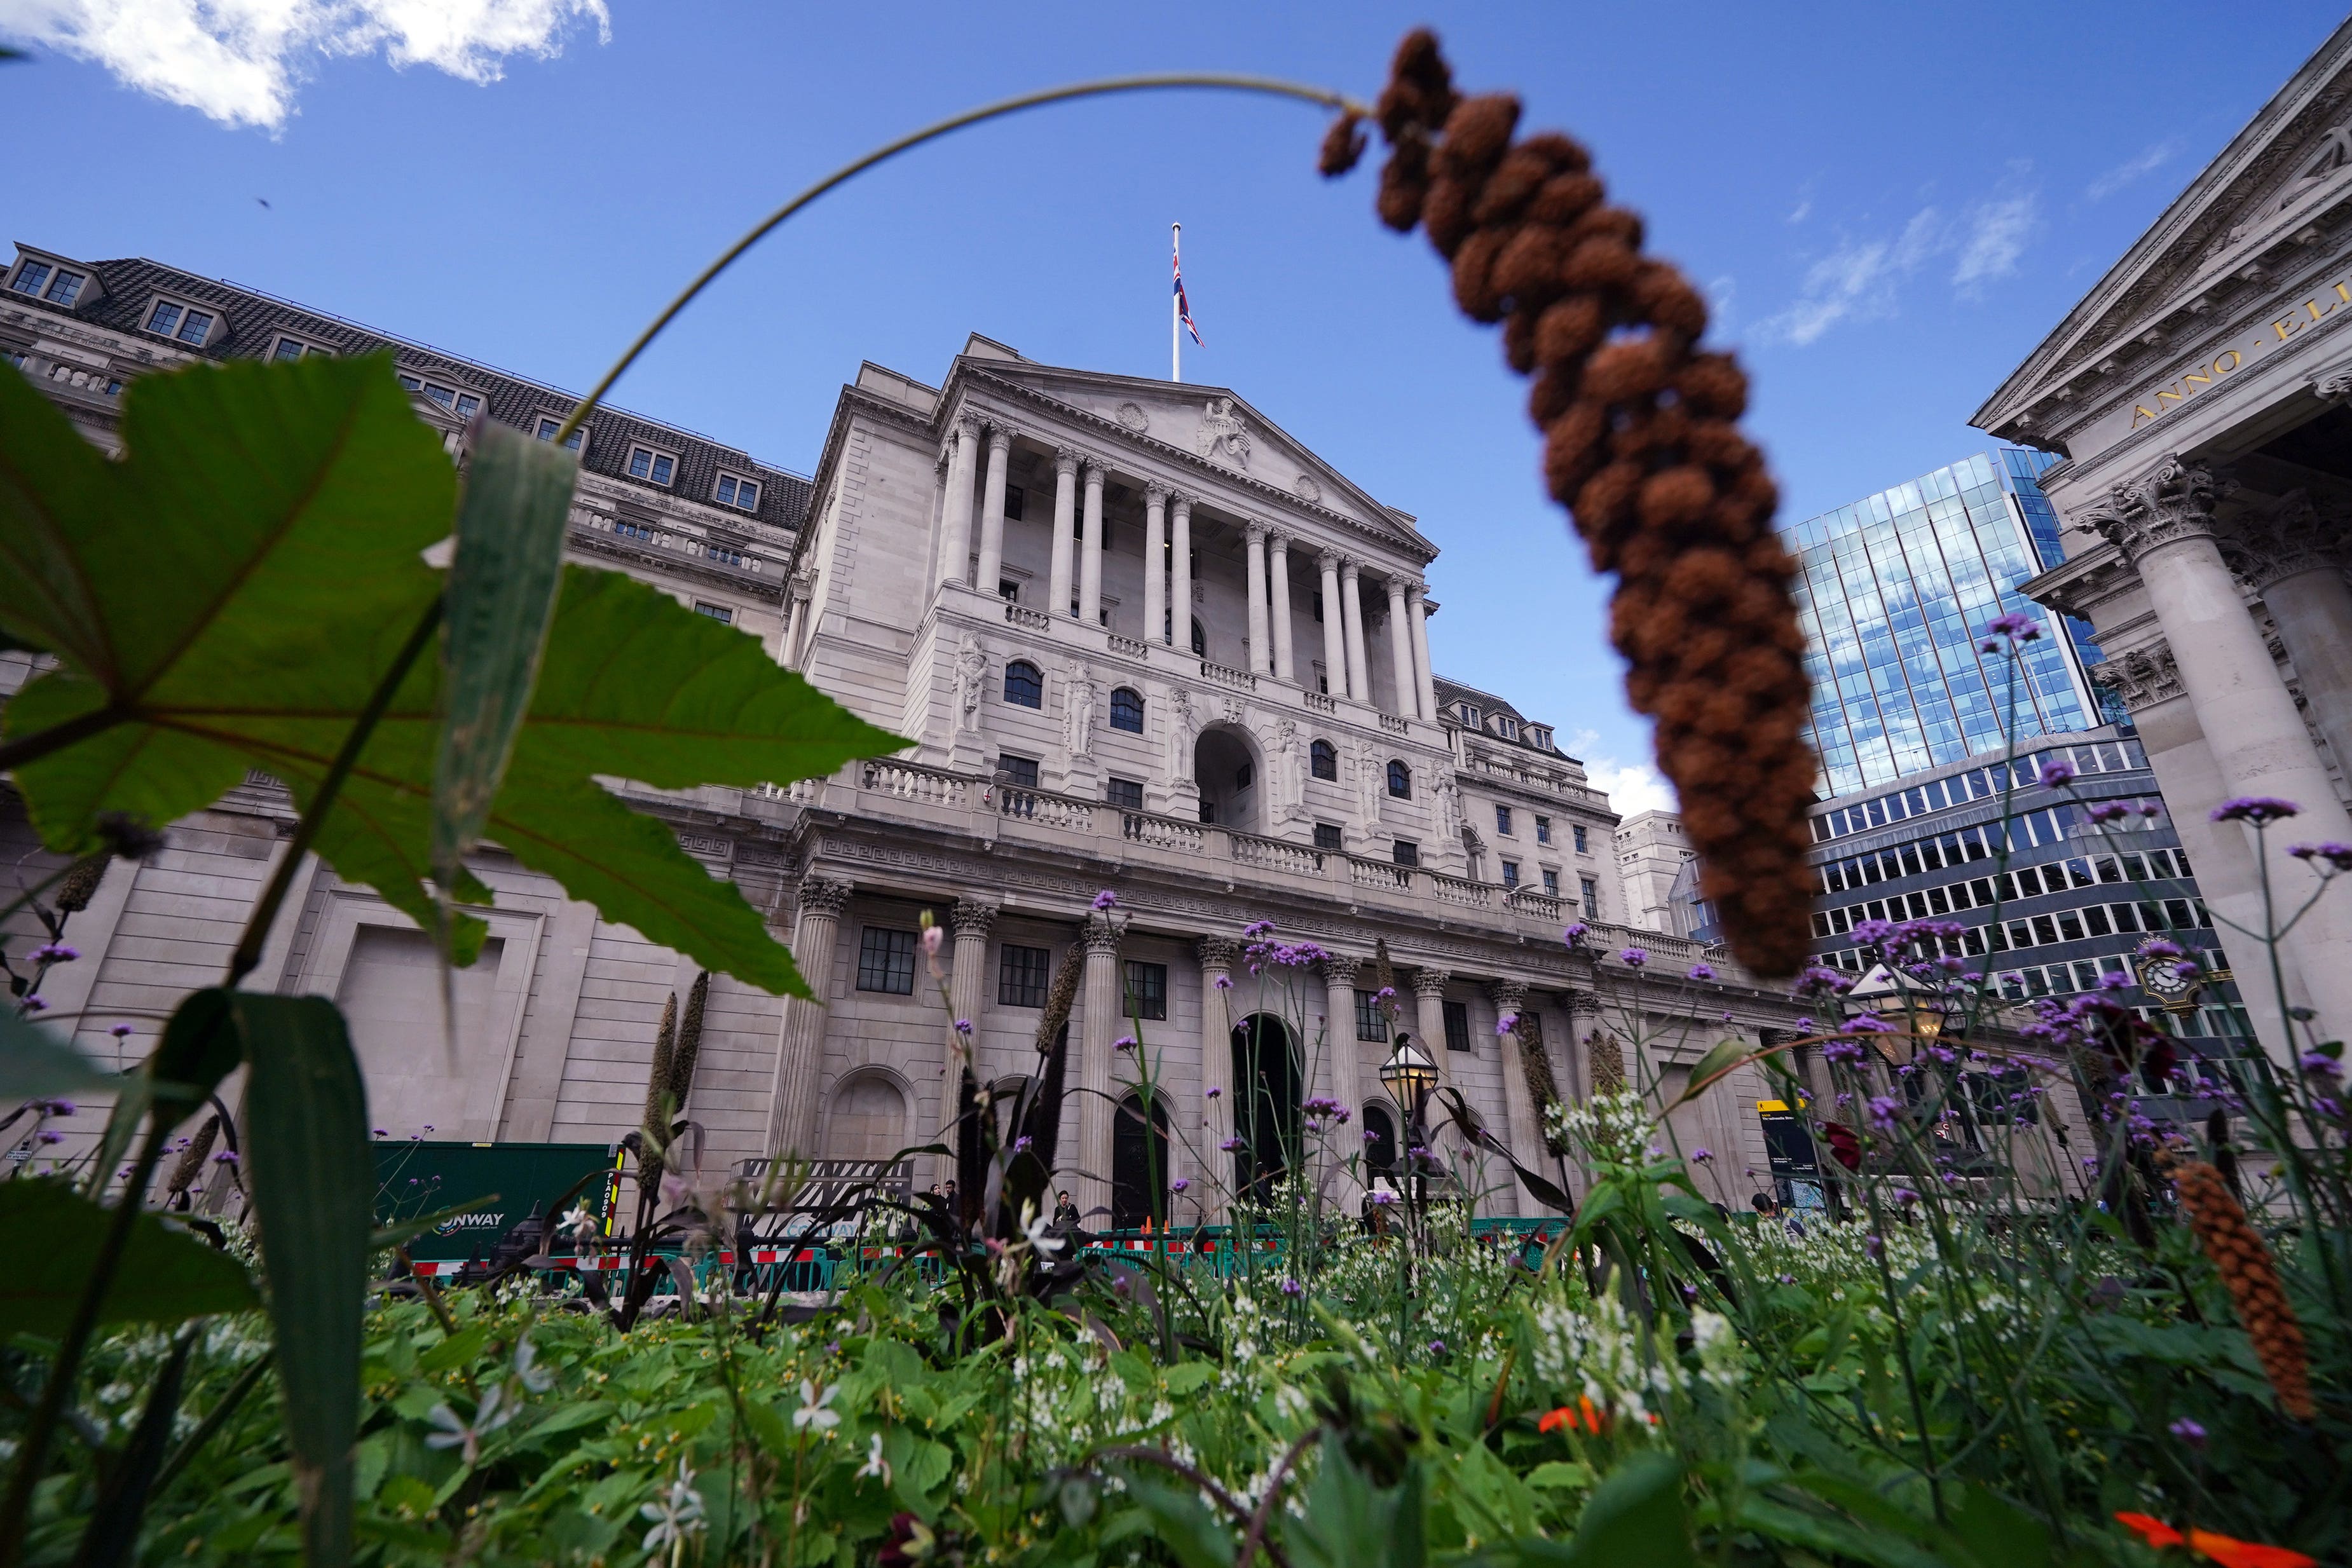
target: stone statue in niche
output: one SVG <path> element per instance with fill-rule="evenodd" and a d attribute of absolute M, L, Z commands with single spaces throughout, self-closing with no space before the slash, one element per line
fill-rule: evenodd
<path fill-rule="evenodd" d="M 1441 826 L 1441 836 L 1449 838 L 1460 832 L 1465 822 L 1458 784 L 1451 771 L 1439 775 L 1434 785 Z"/>
<path fill-rule="evenodd" d="M 1202 723 L 1193 706 L 1191 693 L 1184 686 L 1172 687 L 1167 703 L 1168 772 L 1171 779 L 1189 784 L 1193 779 L 1193 741 Z"/>
<path fill-rule="evenodd" d="M 1278 722 L 1274 752 L 1280 761 L 1280 789 L 1276 809 L 1282 821 L 1290 821 L 1302 814 L 1304 769 L 1301 763 L 1299 727 L 1295 720 L 1286 717 Z"/>
<path fill-rule="evenodd" d="M 975 638 L 968 633 L 963 640 L 957 659 L 956 673 L 960 727 L 969 729 L 977 727 L 976 716 L 982 700 L 987 674 L 987 661 Z"/>
<path fill-rule="evenodd" d="M 1386 787 L 1386 762 L 1377 747 L 1368 741 L 1360 743 L 1356 755 L 1359 795 L 1359 810 L 1361 822 L 1368 828 L 1376 827 L 1381 819 L 1381 800 Z"/>
<path fill-rule="evenodd" d="M 1201 456 L 1225 461 L 1239 468 L 1248 468 L 1253 441 L 1241 416 L 1234 410 L 1232 398 L 1213 398 L 1205 406 L 1196 442 L 1196 451 Z"/>
<path fill-rule="evenodd" d="M 1065 702 L 1066 726 L 1066 745 L 1068 754 L 1074 758 L 1091 756 L 1091 738 L 1099 689 L 1087 664 L 1074 661 L 1069 667 Z"/>

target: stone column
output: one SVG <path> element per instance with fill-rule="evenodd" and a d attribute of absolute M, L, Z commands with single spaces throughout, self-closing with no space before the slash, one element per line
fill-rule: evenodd
<path fill-rule="evenodd" d="M 1263 674 L 1268 672 L 1268 624 L 1266 593 L 1266 544 L 1270 529 L 1263 523 L 1252 522 L 1245 524 L 1247 590 L 1247 649 L 1246 666 L 1253 674 Z"/>
<path fill-rule="evenodd" d="M 1395 690 L 1395 712 L 1407 718 L 1418 716 L 1418 677 L 1406 604 L 1406 586 L 1402 580 L 1391 576 L 1387 584 L 1390 642 Z"/>
<path fill-rule="evenodd" d="M 1347 558 L 1340 566 L 1340 592 L 1345 643 L 1348 694 L 1355 701 L 1370 704 L 1370 698 L 1359 586 L 1360 562 Z"/>
<path fill-rule="evenodd" d="M 2118 487 L 2084 519 L 2118 545 L 2136 570 L 2178 664 L 2180 679 L 2231 795 L 2282 797 L 2301 806 L 2299 817 L 2262 835 L 2270 882 L 2284 907 L 2292 908 L 2312 884 L 2312 872 L 2284 852 L 2293 842 L 2352 841 L 2352 817 L 2334 793 L 2324 765 L 2216 543 L 2211 475 L 2202 468 L 2169 456 L 2136 482 Z M 2340 1038 L 2352 1025 L 2352 967 L 2342 960 L 2352 948 L 2352 909 L 2341 899 L 2321 899 L 2281 942 L 2309 988 L 2322 1038 Z"/>
<path fill-rule="evenodd" d="M 1050 583 L 1045 612 L 1057 619 L 1070 615 L 1073 602 L 1074 528 L 1076 517 L 1076 473 L 1081 458 L 1076 451 L 1066 446 L 1056 448 L 1055 462 L 1056 483 L 1050 558 Z"/>
<path fill-rule="evenodd" d="M 1015 433 L 1011 427 L 1000 423 L 992 425 L 987 437 L 988 461 L 984 488 L 976 586 L 983 593 L 996 595 L 1001 577 L 1010 448 Z"/>
<path fill-rule="evenodd" d="M 1332 1168 L 1344 1170 L 1348 1156 L 1362 1153 L 1361 1124 L 1360 1051 L 1355 1029 L 1355 988 L 1360 960 L 1328 955 L 1321 967 L 1326 988 L 1326 1018 L 1323 1064 L 1315 1091 L 1347 1108 L 1349 1123 L 1328 1126 L 1325 1141 Z M 1333 1201 L 1342 1213 L 1352 1216 L 1363 1182 L 1343 1176 L 1333 1190 Z"/>
<path fill-rule="evenodd" d="M 1083 534 L 1079 570 L 1079 621 L 1090 627 L 1100 625 L 1103 534 L 1102 500 L 1107 471 L 1098 461 L 1089 458 L 1085 466 Z"/>
<path fill-rule="evenodd" d="M 1113 1096 L 1117 1093 L 1113 1043 L 1122 1031 L 1118 969 L 1119 930 L 1107 916 L 1090 915 L 1082 936 L 1085 947 L 1077 1084 L 1086 1092 L 1079 1097 L 1076 1200 L 1090 1229 L 1107 1224 L 1107 1217 L 1092 1216 L 1091 1210 L 1109 1205 L 1113 1140 Z"/>
<path fill-rule="evenodd" d="M 791 951 L 813 994 L 812 998 L 787 998 L 781 1024 L 776 1071 L 764 1146 L 771 1155 L 795 1154 L 813 1158 L 819 1153 L 816 1113 L 835 944 L 841 913 L 851 890 L 846 883 L 808 876 L 800 883 Z"/>
<path fill-rule="evenodd" d="M 1339 556 L 1334 550 L 1323 549 L 1318 556 L 1323 609 L 1324 661 L 1330 695 L 1337 697 L 1349 695 L 1349 681 L 1340 601 Z"/>
<path fill-rule="evenodd" d="M 1522 1165 L 1541 1171 L 1543 1145 L 1534 1092 L 1528 1082 L 1523 1048 L 1516 1034 L 1497 1034 L 1505 1096 L 1507 1141 L 1514 1157 Z M 1502 979 L 1489 982 L 1486 988 L 1497 1014 L 1498 1030 L 1504 1019 L 1515 1018 L 1528 1004 L 1528 991 L 1523 982 Z M 1517 1213 L 1524 1216 L 1535 1211 L 1534 1200 L 1518 1185 L 1515 1176 L 1509 1180 Z"/>
<path fill-rule="evenodd" d="M 1434 722 L 1438 716 L 1426 628 L 1427 609 L 1425 600 L 1425 585 L 1415 583 L 1408 588 L 1408 614 L 1415 671 L 1415 683 L 1419 716 L 1425 721 Z"/>
<path fill-rule="evenodd" d="M 1169 643 L 1182 652 L 1191 650 L 1192 557 L 1190 524 L 1192 502 L 1190 497 L 1171 493 Z"/>
<path fill-rule="evenodd" d="M 968 577 L 976 459 L 981 427 L 975 415 L 959 415 L 952 427 L 942 526 L 939 579 L 943 581 L 966 582 Z"/>
<path fill-rule="evenodd" d="M 1144 642 L 1162 641 L 1163 617 L 1167 614 L 1165 514 L 1168 493 L 1163 486 L 1150 484 L 1144 488 L 1147 506 L 1145 547 Z"/>
<path fill-rule="evenodd" d="M 1270 586 L 1274 674 L 1283 681 L 1295 681 L 1295 652 L 1293 643 L 1292 610 L 1288 571 L 1288 537 L 1276 531 L 1269 536 Z"/>
<path fill-rule="evenodd" d="M 2352 587 L 2347 586 L 2337 542 L 2352 533 L 2352 520 L 2340 517 L 2322 520 L 2305 492 L 2295 491 L 2263 516 L 2239 518 L 2231 558 L 2239 571 L 2269 609 L 2313 719 L 2342 769 L 2352 770 Z"/>
<path fill-rule="evenodd" d="M 986 951 L 991 926 L 999 911 L 997 905 L 959 896 L 950 916 L 953 947 L 949 986 L 950 1006 L 955 1019 L 968 1021 L 973 1026 L 972 1038 L 977 1040 L 985 1004 Z"/>
<path fill-rule="evenodd" d="M 1446 971 L 1424 967 L 1415 971 L 1412 982 L 1416 1000 L 1416 1040 L 1439 1065 L 1442 1079 L 1452 1077 L 1445 1070 L 1446 1046 L 1443 1009 L 1444 989 L 1453 977 Z"/>
<path fill-rule="evenodd" d="M 1213 1176 L 1214 1196 L 1203 1194 L 1202 1202 L 1213 1213 L 1230 1198 L 1234 1186 L 1234 1155 L 1222 1147 L 1236 1136 L 1235 1106 L 1243 1087 L 1234 1080 L 1231 1036 L 1234 1024 L 1229 1005 L 1231 972 L 1238 946 L 1231 937 L 1209 936 L 1197 941 L 1202 982 L 1200 1066 L 1204 1092 L 1201 1134 L 1202 1167 Z M 1214 1098 L 1205 1097 L 1208 1089 L 1219 1091 Z"/>

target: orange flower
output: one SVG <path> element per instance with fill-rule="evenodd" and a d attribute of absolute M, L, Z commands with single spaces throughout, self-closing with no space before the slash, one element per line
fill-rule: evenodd
<path fill-rule="evenodd" d="M 1580 1415 L 1579 1409 L 1562 1406 L 1544 1414 L 1538 1420 L 1538 1432 L 1548 1433 L 1563 1427 L 1571 1431 L 1578 1429 Z M 1578 1402 L 1585 1429 L 1597 1436 L 1604 1430 L 1608 1416 L 1587 1396 L 1580 1396 Z"/>
<path fill-rule="evenodd" d="M 1577 1414 L 1570 1408 L 1562 1406 L 1540 1416 L 1538 1422 L 1538 1432 L 1548 1434 L 1563 1424 L 1573 1429 Z"/>
<path fill-rule="evenodd" d="M 2186 1533 L 2145 1513 L 2118 1512 L 2114 1517 L 2155 1549 L 2188 1544 L 2193 1552 L 2228 1568 L 2317 1568 L 2316 1560 L 2287 1548 L 2245 1542 L 2219 1533 L 2193 1528 Z"/>

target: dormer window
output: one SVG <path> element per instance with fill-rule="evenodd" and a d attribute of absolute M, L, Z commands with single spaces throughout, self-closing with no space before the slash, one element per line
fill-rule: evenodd
<path fill-rule="evenodd" d="M 716 494 L 719 503 L 754 512 L 758 506 L 761 487 L 758 483 L 722 473 L 719 477 Z"/>
<path fill-rule="evenodd" d="M 675 476 L 676 460 L 674 456 L 641 445 L 632 447 L 626 465 L 626 472 L 631 477 L 667 486 L 671 484 Z"/>
<path fill-rule="evenodd" d="M 20 266 L 11 286 L 14 290 L 70 309 L 86 282 L 86 275 L 41 261 L 27 260 Z"/>
<path fill-rule="evenodd" d="M 413 390 L 461 420 L 469 420 L 481 408 L 481 399 L 478 395 L 429 382 L 424 382 Z"/>
<path fill-rule="evenodd" d="M 1474 705 L 1464 701 L 1457 706 L 1457 713 L 1462 724 L 1466 727 L 1476 728 L 1480 727 L 1480 710 Z"/>
<path fill-rule="evenodd" d="M 313 355 L 330 355 L 331 350 L 290 336 L 279 335 L 274 341 L 269 357 L 272 361 L 289 361 Z"/>
<path fill-rule="evenodd" d="M 537 438 L 545 441 L 552 441 L 562 428 L 562 421 L 555 417 L 541 414 L 537 420 L 535 432 Z M 574 430 L 563 443 L 566 447 L 575 452 L 581 452 L 588 431 L 585 425 Z"/>
<path fill-rule="evenodd" d="M 215 313 L 166 299 L 158 299 L 152 307 L 144 327 L 148 331 L 190 345 L 202 346 L 209 340 L 217 319 Z"/>
<path fill-rule="evenodd" d="M 1550 729 L 1547 727 L 1529 725 L 1527 733 L 1528 743 L 1541 748 L 1549 749 L 1552 744 Z"/>
<path fill-rule="evenodd" d="M 1519 727 L 1517 721 L 1507 716 L 1498 716 L 1496 722 L 1497 732 L 1505 740 L 1517 741 L 1519 737 Z"/>

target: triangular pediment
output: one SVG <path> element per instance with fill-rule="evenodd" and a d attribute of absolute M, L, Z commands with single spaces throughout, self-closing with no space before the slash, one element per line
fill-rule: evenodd
<path fill-rule="evenodd" d="M 2218 312 L 2228 314 L 2249 290 L 2258 291 L 2285 248 L 2309 243 L 2314 226 L 2333 226 L 2352 207 L 2352 20 L 2345 22 L 2132 246 L 1969 420 L 1980 429 L 2032 437 L 2049 420 L 2020 416 L 2076 400 L 2097 401 L 2116 372 L 2171 354 L 2173 342 Z"/>
<path fill-rule="evenodd" d="M 1436 549 L 1413 526 L 1411 517 L 1383 505 L 1229 388 L 1203 383 L 1183 383 L 993 359 L 960 361 L 959 369 L 982 380 L 1002 382 L 1069 409 L 1146 444 L 1160 445 L 1265 495 L 1270 513 L 1281 503 L 1341 517 L 1426 561 Z"/>

